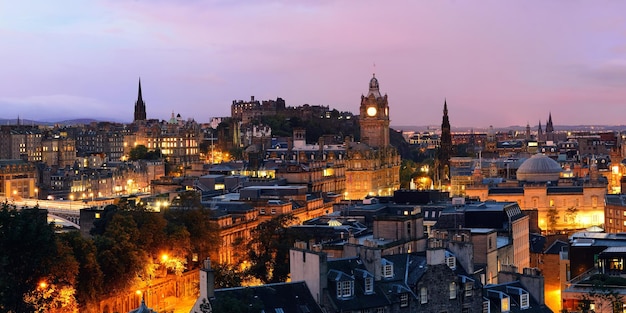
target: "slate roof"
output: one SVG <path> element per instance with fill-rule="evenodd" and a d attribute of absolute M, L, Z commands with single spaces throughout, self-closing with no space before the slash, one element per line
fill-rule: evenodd
<path fill-rule="evenodd" d="M 357 279 L 354 275 L 355 272 L 362 275 L 362 271 L 367 271 L 365 267 L 358 258 L 350 258 L 348 259 L 338 259 L 327 262 L 329 270 L 328 277 L 329 282 L 328 287 L 328 295 L 327 295 L 338 311 L 356 311 L 371 308 L 384 307 L 390 305 L 390 301 L 385 297 L 380 295 L 385 294 L 383 290 L 382 285 L 378 282 L 374 281 L 374 292 L 370 294 L 365 293 L 364 279 Z M 354 282 L 354 293 L 352 297 L 340 299 L 336 298 L 336 285 L 331 281 L 343 280 L 347 279 L 346 276 L 351 277 Z"/>
<path fill-rule="evenodd" d="M 553 313 L 553 311 L 545 305 L 539 305 L 532 296 L 529 295 L 529 307 L 525 309 L 521 309 L 519 301 L 519 296 L 515 296 L 520 289 L 526 292 L 528 291 L 517 281 L 514 282 L 495 285 L 486 285 L 483 289 L 483 296 L 490 299 L 491 312 L 501 312 L 501 304 L 497 296 L 499 294 L 503 294 L 509 296 L 510 302 L 510 312 L 515 313 Z"/>
<path fill-rule="evenodd" d="M 544 249 L 546 242 L 546 237 L 538 234 L 532 233 L 530 235 L 529 233 L 530 241 L 530 252 L 533 253 L 541 253 L 545 250 Z"/>
<path fill-rule="evenodd" d="M 313 298 L 305 282 L 292 282 L 288 283 L 282 283 L 262 285 L 263 286 L 231 288 L 215 290 L 215 299 L 211 300 L 213 306 L 220 301 L 227 301 L 228 298 L 233 299 L 250 304 L 253 308 L 262 310 L 266 312 L 300 313 L 304 312 L 317 313 L 322 313 L 322 310 Z"/>
<path fill-rule="evenodd" d="M 559 254 L 562 250 L 563 252 L 563 247 L 566 247 L 566 251 L 569 244 L 560 240 L 556 240 L 546 249 L 544 253 L 547 254 Z"/>

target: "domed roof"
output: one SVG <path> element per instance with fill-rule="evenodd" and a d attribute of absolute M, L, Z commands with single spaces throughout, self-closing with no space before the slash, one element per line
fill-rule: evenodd
<path fill-rule="evenodd" d="M 536 154 L 522 163 L 517 171 L 517 178 L 519 181 L 538 182 L 558 181 L 562 169 L 558 162 L 543 154 Z"/>

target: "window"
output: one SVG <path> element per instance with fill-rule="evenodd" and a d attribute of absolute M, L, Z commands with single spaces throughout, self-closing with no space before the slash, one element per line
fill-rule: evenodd
<path fill-rule="evenodd" d="M 483 301 L 482 309 L 482 313 L 490 313 L 490 304 L 489 300 L 484 300 L 486 301 Z"/>
<path fill-rule="evenodd" d="M 457 296 L 456 291 L 457 291 L 456 284 L 455 282 L 451 282 L 449 286 L 449 299 L 456 299 Z"/>
<path fill-rule="evenodd" d="M 409 298 L 408 293 L 402 293 L 400 296 L 400 306 L 403 307 L 407 307 L 409 303 Z"/>
<path fill-rule="evenodd" d="M 366 294 L 373 293 L 373 278 L 371 277 L 366 277 L 365 280 L 365 292 Z"/>
<path fill-rule="evenodd" d="M 376 313 L 385 313 L 385 311 L 386 311 L 384 307 L 380 307 L 382 308 L 377 308 L 376 311 Z"/>
<path fill-rule="evenodd" d="M 388 278 L 393 276 L 393 269 L 391 264 L 388 264 L 383 266 L 383 276 Z"/>
<path fill-rule="evenodd" d="M 341 281 L 337 283 L 337 297 L 339 298 L 343 298 L 352 296 L 353 292 L 353 282 L 351 281 Z"/>
<path fill-rule="evenodd" d="M 421 304 L 425 304 L 428 303 L 428 292 L 427 287 L 421 287 L 420 292 L 420 302 Z"/>
<path fill-rule="evenodd" d="M 454 270 L 455 268 L 456 270 L 456 258 L 453 256 L 446 258 L 446 265 L 450 268 Z"/>
<path fill-rule="evenodd" d="M 522 293 L 520 296 L 520 306 L 522 309 L 526 309 L 529 308 L 529 294 L 527 293 Z"/>
<path fill-rule="evenodd" d="M 510 300 L 508 296 L 507 297 L 503 297 L 500 299 L 501 303 L 501 312 L 505 313 L 510 311 Z"/>
<path fill-rule="evenodd" d="M 465 296 L 468 297 L 472 296 L 473 294 L 473 287 L 471 282 L 467 282 L 466 284 L 465 282 Z"/>
<path fill-rule="evenodd" d="M 95 213 L 95 218 L 98 219 L 100 218 L 100 213 Z"/>

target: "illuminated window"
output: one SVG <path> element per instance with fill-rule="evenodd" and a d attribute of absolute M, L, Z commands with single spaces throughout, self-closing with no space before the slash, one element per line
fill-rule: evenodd
<path fill-rule="evenodd" d="M 100 214 L 101 213 L 95 213 L 95 218 L 98 219 L 101 217 Z"/>
<path fill-rule="evenodd" d="M 509 297 L 502 297 L 501 300 L 501 312 L 509 312 L 510 310 L 510 301 Z"/>

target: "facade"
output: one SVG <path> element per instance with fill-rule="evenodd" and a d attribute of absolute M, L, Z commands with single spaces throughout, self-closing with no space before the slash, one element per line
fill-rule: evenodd
<path fill-rule="evenodd" d="M 491 250 L 495 247 L 498 249 L 498 257 L 497 269 L 494 269 L 493 262 L 487 273 L 491 272 L 486 279 L 491 282 L 494 276 L 499 270 L 502 265 L 512 265 L 520 270 L 530 267 L 529 217 L 521 211 L 520 207 L 517 203 L 511 202 L 484 202 L 478 203 L 455 205 L 450 206 L 442 211 L 435 226 L 436 229 L 449 232 L 455 229 L 465 228 L 472 229 L 492 229 L 497 231 L 496 242 L 491 241 Z"/>
<path fill-rule="evenodd" d="M 539 227 L 543 230 L 553 231 L 589 227 L 593 225 L 601 225 L 604 221 L 604 215 L 606 188 L 606 184 L 599 180 L 599 174 L 596 167 L 592 166 L 588 180 L 574 179 L 561 179 L 560 174 L 560 164 L 545 155 L 535 155 L 520 165 L 517 171 L 517 181 L 497 183 L 491 180 L 465 187 L 465 193 L 468 197 L 477 198 L 483 201 L 491 200 L 500 201 L 516 201 L 523 210 L 538 209 Z M 552 214 L 550 219 L 548 213 Z"/>
<path fill-rule="evenodd" d="M 43 136 L 42 132 L 37 126 L 29 126 L 19 125 L 19 120 L 17 125 L 0 126 L 0 159 L 22 159 L 31 162 L 36 162 L 41 161 L 41 143 Z"/>
<path fill-rule="evenodd" d="M 368 196 L 390 196 L 400 187 L 399 172 L 401 161 L 398 151 L 389 144 L 389 111 L 387 95 L 381 96 L 377 79 L 373 76 L 369 84 L 369 90 L 367 97 L 362 95 L 361 100 L 360 112 L 361 142 L 345 142 L 346 156 L 346 189 L 344 193 L 344 199 L 362 199 Z"/>
<path fill-rule="evenodd" d="M 619 195 L 606 195 L 606 207 L 604 211 L 605 215 L 604 226 L 606 233 L 626 233 L 626 195 Z"/>
<path fill-rule="evenodd" d="M 17 160 L 0 160 L 0 197 L 7 199 L 35 198 L 37 194 L 36 182 L 37 172 L 34 164 L 19 159 Z"/>
<path fill-rule="evenodd" d="M 359 257 L 336 259 L 328 259 L 326 254 L 317 250 L 316 246 L 307 247 L 306 243 L 296 243 L 296 247 L 290 251 L 290 264 L 292 280 L 305 281 L 313 297 L 326 312 L 480 312 L 483 304 L 482 286 L 458 264 L 454 260 L 454 256 L 435 244 L 424 253 L 381 255 L 381 249 L 362 246 Z"/>

